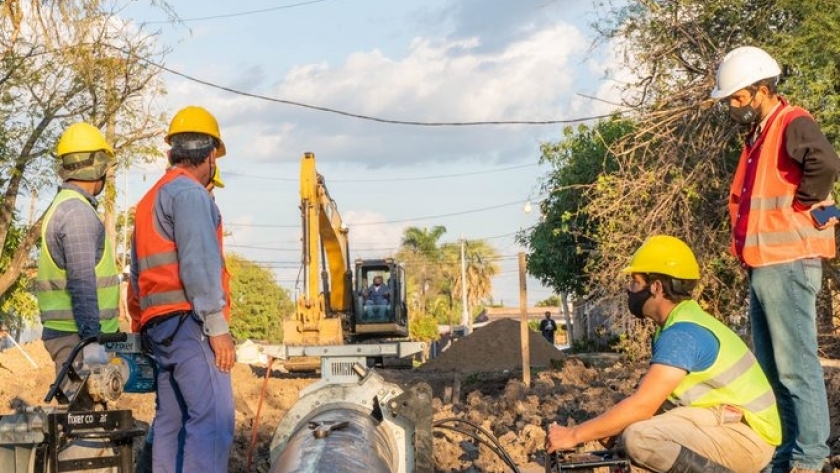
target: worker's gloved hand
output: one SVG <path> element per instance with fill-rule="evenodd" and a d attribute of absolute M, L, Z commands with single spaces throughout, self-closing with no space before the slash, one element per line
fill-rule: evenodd
<path fill-rule="evenodd" d="M 108 354 L 103 346 L 98 343 L 93 343 L 86 345 L 83 349 L 83 363 L 87 365 L 100 364 L 107 364 L 109 360 Z"/>

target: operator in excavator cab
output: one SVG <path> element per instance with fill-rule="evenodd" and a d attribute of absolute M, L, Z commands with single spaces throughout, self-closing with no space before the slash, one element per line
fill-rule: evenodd
<path fill-rule="evenodd" d="M 380 274 L 373 277 L 373 284 L 364 291 L 365 317 L 365 321 L 386 321 L 388 317 L 388 313 L 390 298 L 390 290 L 388 286 L 383 283 L 383 278 Z"/>
<path fill-rule="evenodd" d="M 605 439 L 610 443 L 616 436 L 633 464 L 658 473 L 756 473 L 769 463 L 782 438 L 781 423 L 775 396 L 766 376 L 753 354 L 736 333 L 706 312 L 690 296 L 700 277 L 699 266 L 692 251 L 681 239 L 659 235 L 648 238 L 637 251 L 623 272 L 630 275 L 627 291 L 629 311 L 638 318 L 652 320 L 657 326 L 654 334 L 650 369 L 642 379 L 636 392 L 597 417 L 573 427 L 551 425 L 547 432 L 546 453 L 572 449 L 582 443 Z M 655 415 L 667 400 L 677 406 L 661 414 Z"/>

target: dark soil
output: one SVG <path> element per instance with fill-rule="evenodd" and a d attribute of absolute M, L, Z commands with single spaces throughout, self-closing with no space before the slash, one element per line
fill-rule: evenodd
<path fill-rule="evenodd" d="M 458 340 L 439 357 L 414 370 L 380 370 L 381 374 L 391 382 L 402 383 L 418 379 L 428 382 L 433 387 L 435 420 L 453 417 L 470 421 L 491 432 L 522 471 L 539 471 L 544 457 L 545 428 L 549 423 L 574 424 L 596 416 L 635 390 L 647 367 L 646 363 L 634 363 L 609 354 L 567 356 L 557 350 L 536 333 L 529 333 L 532 384 L 527 388 L 523 382 L 519 328 L 518 321 L 501 320 L 478 329 L 471 335 Z M 265 472 L 269 469 L 268 447 L 281 418 L 297 399 L 299 391 L 317 379 L 313 376 L 293 376 L 274 370 L 239 364 L 233 370 L 236 417 L 236 434 L 229 471 L 233 473 Z M 16 347 L 0 353 L 0 405 L 9 407 L 14 400 L 40 405 L 54 375 L 52 363 L 40 341 L 23 346 L 38 367 L 33 367 Z M 511 471 L 491 449 L 462 434 L 438 428 L 435 432 L 434 449 L 437 472 L 472 472 L 501 473 Z M 825 335 L 820 338 L 821 354 L 825 359 L 825 369 L 832 427 L 830 441 L 832 452 L 840 467 L 840 337 Z M 114 404 L 115 409 L 132 409 L 136 418 L 150 422 L 154 413 L 154 395 L 127 394 Z M 259 406 L 264 383 L 267 388 Z M 251 456 L 251 470 L 245 468 Z M 601 448 L 596 443 L 589 448 Z"/>

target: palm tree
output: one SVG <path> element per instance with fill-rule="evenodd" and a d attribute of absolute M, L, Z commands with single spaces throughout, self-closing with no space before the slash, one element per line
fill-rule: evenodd
<path fill-rule="evenodd" d="M 468 306 L 473 307 L 492 294 L 492 279 L 499 271 L 498 260 L 499 256 L 495 249 L 483 240 L 466 240 L 465 245 L 466 275 L 467 285 L 467 300 Z M 450 272 L 453 276 L 453 297 L 463 297 L 460 273 L 460 266 L 455 270 Z M 456 251 L 460 251 L 457 245 L 453 245 Z M 460 265 L 460 255 L 457 263 Z"/>
<path fill-rule="evenodd" d="M 446 227 L 437 225 L 431 228 L 408 227 L 404 231 L 401 243 L 402 250 L 408 253 L 411 259 L 410 265 L 419 265 L 418 289 L 420 294 L 422 311 L 427 312 L 426 300 L 432 286 L 437 278 L 432 278 L 432 273 L 435 273 L 442 256 L 441 250 L 438 245 L 438 241 L 446 231 Z"/>
<path fill-rule="evenodd" d="M 438 225 L 431 228 L 407 227 L 404 231 L 403 237 L 401 243 L 402 247 L 424 256 L 433 261 L 437 261 L 440 257 L 441 251 L 438 245 L 438 241 L 446 231 L 446 227 Z"/>

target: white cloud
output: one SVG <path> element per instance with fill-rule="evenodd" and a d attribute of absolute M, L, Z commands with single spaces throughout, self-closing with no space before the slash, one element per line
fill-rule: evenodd
<path fill-rule="evenodd" d="M 338 66 L 323 62 L 294 65 L 275 85 L 260 84 L 269 73 L 252 74 L 253 68 L 241 67 L 249 77 L 237 75 L 231 83 L 247 82 L 263 95 L 389 119 L 427 121 L 539 120 L 573 118 L 595 114 L 584 104 L 576 104 L 575 90 L 595 94 L 586 66 L 588 41 L 579 29 L 567 23 L 558 22 L 542 29 L 532 29 L 502 48 L 482 50 L 482 37 L 455 39 L 419 37 L 410 42 L 403 57 L 388 57 L 377 49 L 352 53 Z M 536 158 L 537 149 L 534 144 L 544 140 L 547 133 L 560 127 L 509 126 L 436 128 L 381 124 L 209 90 L 203 85 L 176 80 L 170 97 L 181 105 L 198 102 L 219 116 L 229 153 L 260 161 L 296 160 L 307 149 L 331 159 L 360 163 L 365 166 L 402 166 L 425 162 L 448 162 L 475 158 L 490 163 Z"/>
<path fill-rule="evenodd" d="M 481 42 L 479 38 L 455 41 L 418 38 L 412 41 L 404 59 L 385 58 L 379 50 L 354 53 L 339 68 L 323 64 L 297 66 L 290 71 L 276 89 L 276 96 L 291 97 L 302 102 L 320 104 L 398 119 L 462 121 L 533 119 L 556 117 L 558 112 L 552 106 L 556 98 L 571 88 L 575 75 L 569 60 L 574 51 L 584 49 L 586 42 L 579 30 L 570 25 L 559 23 L 548 29 L 539 31 L 496 52 L 477 52 Z"/>
<path fill-rule="evenodd" d="M 399 247 L 405 224 L 381 224 L 380 222 L 387 221 L 387 217 L 379 212 L 368 210 L 355 211 L 351 210 L 342 214 L 343 219 L 351 229 L 348 238 L 350 242 L 350 250 L 352 258 L 375 258 L 392 256 Z"/>

